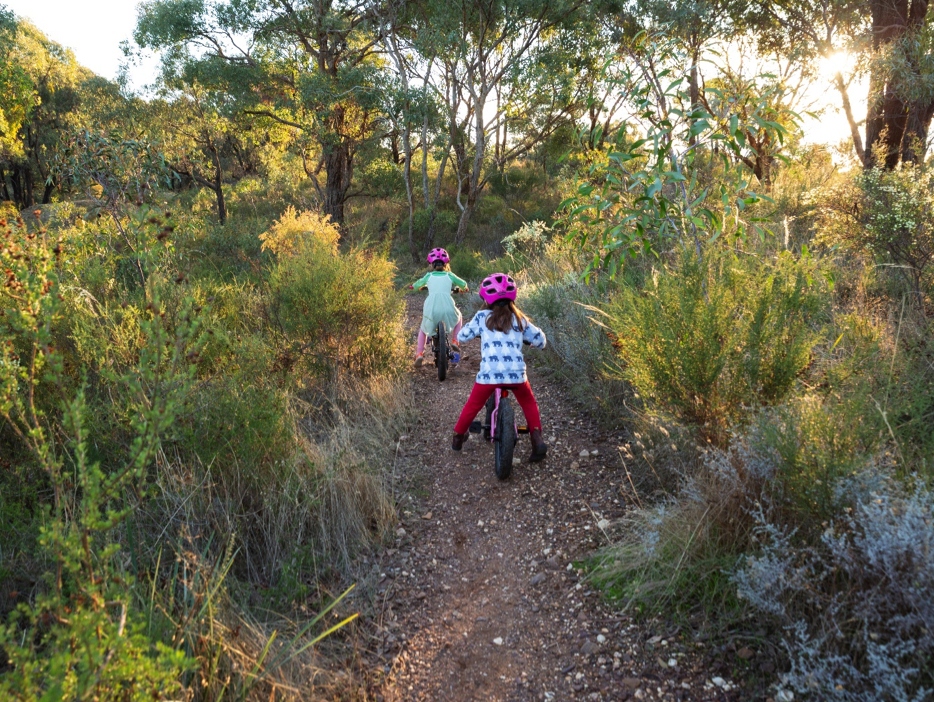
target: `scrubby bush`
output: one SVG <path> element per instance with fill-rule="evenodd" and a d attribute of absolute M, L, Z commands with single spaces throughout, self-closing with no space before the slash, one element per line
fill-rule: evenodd
<path fill-rule="evenodd" d="M 266 232 L 259 237 L 262 242 L 262 250 L 268 250 L 282 257 L 289 257 L 308 250 L 320 250 L 326 253 L 336 254 L 341 231 L 330 220 L 330 216 L 313 211 L 296 212 L 290 205 L 279 220 Z"/>
<path fill-rule="evenodd" d="M 450 263 L 452 271 L 460 277 L 469 282 L 479 283 L 484 278 L 492 273 L 502 271 L 502 262 L 495 259 L 490 259 L 480 252 L 472 251 L 463 248 L 459 248 L 451 252 L 451 259 Z"/>
<path fill-rule="evenodd" d="M 783 675 L 783 684 L 812 699 L 849 701 L 872 699 L 899 702 L 927 699 L 934 684 L 931 662 L 934 651 L 934 537 L 934 497 L 924 488 L 911 489 L 891 479 L 889 469 L 878 461 L 833 484 L 841 509 L 818 539 L 802 543 L 788 526 L 774 523 L 765 509 L 758 512 L 757 534 L 763 548 L 757 554 L 746 557 L 734 578 L 741 598 L 772 619 L 786 632 L 783 642 L 790 660 L 790 671 Z"/>
<path fill-rule="evenodd" d="M 550 229 L 543 221 L 535 220 L 524 224 L 512 234 L 503 239 L 502 243 L 506 253 L 514 257 L 518 255 L 532 256 L 543 252 L 549 240 Z"/>
<path fill-rule="evenodd" d="M 867 252 L 886 265 L 893 266 L 908 282 L 915 295 L 925 295 L 931 284 L 931 265 L 934 260 L 934 172 L 906 162 L 893 170 L 872 169 L 828 188 L 815 189 L 810 198 L 817 211 L 817 241 L 831 245 L 840 244 L 858 255 Z"/>
<path fill-rule="evenodd" d="M 712 449 L 698 462 L 689 462 L 678 486 L 657 504 L 646 504 L 630 510 L 623 523 L 619 538 L 601 554 L 593 577 L 629 606 L 646 613 L 674 612 L 691 617 L 712 615 L 720 625 L 740 619 L 742 614 L 729 575 L 741 554 L 750 547 L 755 523 L 749 510 L 762 498 L 777 469 L 775 455 L 745 437 L 735 437 L 728 449 Z M 681 451 L 692 452 L 690 447 L 682 446 Z"/>
<path fill-rule="evenodd" d="M 820 316 L 829 301 L 822 288 L 822 278 L 814 262 L 785 253 L 767 260 L 711 251 L 703 262 L 690 255 L 684 256 L 678 266 L 655 271 L 642 292 L 626 288 L 605 311 L 625 368 L 624 375 L 641 392 L 684 421 L 697 425 L 711 438 L 726 440 L 730 423 L 740 420 L 747 408 L 778 403 L 793 389 L 796 377 L 808 366 L 811 348 L 819 337 Z"/>
<path fill-rule="evenodd" d="M 0 249 L 9 282 L 0 292 L 0 370 L 0 523 L 2 588 L 0 646 L 12 662 L 0 681 L 0 696 L 151 699 L 154 694 L 269 698 L 269 681 L 307 689 L 311 651 L 292 659 L 318 633 L 312 630 L 266 649 L 274 624 L 256 623 L 245 595 L 261 585 L 274 609 L 287 610 L 297 601 L 319 601 L 347 580 L 355 552 L 378 541 L 395 518 L 389 472 L 395 440 L 409 422 L 411 402 L 397 363 L 402 339 L 400 298 L 392 289 L 394 267 L 382 254 L 362 249 L 338 253 L 335 229 L 324 219 L 288 211 L 271 227 L 262 217 L 222 229 L 183 212 L 170 217 L 155 205 L 129 207 L 109 218 L 62 221 L 54 233 L 11 226 Z M 260 255 L 261 234 L 278 247 Z"/>
<path fill-rule="evenodd" d="M 588 282 L 580 277 L 579 272 L 583 266 L 580 255 L 562 243 L 551 242 L 540 255 L 531 257 L 518 275 L 520 286 L 519 304 L 545 332 L 549 342 L 544 357 L 550 369 L 567 384 L 575 398 L 589 408 L 598 410 L 599 415 L 610 424 L 617 424 L 625 414 L 624 407 L 631 394 L 626 384 L 621 381 L 612 342 L 603 327 L 593 323 L 593 307 L 604 304 L 610 297 L 609 280 L 592 276 Z"/>
<path fill-rule="evenodd" d="M 180 675 L 191 666 L 185 651 L 147 636 L 133 596 L 133 577 L 122 568 L 118 532 L 147 492 L 148 472 L 160 449 L 160 439 L 173 422 L 192 379 L 191 352 L 197 348 L 197 320 L 190 305 L 173 329 L 168 328 L 160 301 L 158 276 L 151 276 L 146 287 L 147 308 L 137 322 L 138 352 L 132 364 L 109 371 L 110 385 L 126 399 L 128 440 L 116 460 L 103 464 L 92 459 L 88 449 L 86 380 L 76 388 L 66 375 L 65 356 L 55 342 L 55 328 L 63 323 L 64 299 L 59 280 L 60 245 L 50 250 L 42 236 L 27 234 L 23 227 L 6 227 L 0 259 L 9 276 L 0 298 L 6 312 L 0 319 L 0 415 L 18 439 L 17 462 L 50 487 L 50 499 L 41 509 L 37 541 L 50 568 L 43 588 L 32 601 L 20 602 L 7 625 L 0 625 L 0 644 L 13 668 L 0 681 L 0 692 L 15 699 L 100 698 L 150 699 L 181 688 Z M 57 389 L 37 402 L 37 390 Z"/>
<path fill-rule="evenodd" d="M 269 280 L 270 293 L 267 314 L 278 345 L 277 364 L 287 370 L 297 363 L 310 374 L 321 377 L 329 375 L 336 379 L 346 375 L 375 375 L 393 370 L 399 357 L 401 338 L 399 334 L 401 298 L 394 290 L 393 282 L 395 267 L 386 257 L 368 250 L 354 250 L 342 255 L 317 247 L 307 247 L 279 260 L 270 273 Z"/>

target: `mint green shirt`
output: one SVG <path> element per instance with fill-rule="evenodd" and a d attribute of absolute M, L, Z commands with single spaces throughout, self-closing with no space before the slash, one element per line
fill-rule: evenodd
<path fill-rule="evenodd" d="M 412 286 L 417 290 L 423 287 L 428 287 L 428 295 L 423 306 L 423 317 L 421 329 L 427 335 L 433 334 L 436 329 L 438 322 L 443 321 L 449 334 L 462 318 L 461 314 L 454 303 L 451 293 L 454 285 L 463 289 L 467 287 L 467 283 L 449 271 L 429 271 Z"/>

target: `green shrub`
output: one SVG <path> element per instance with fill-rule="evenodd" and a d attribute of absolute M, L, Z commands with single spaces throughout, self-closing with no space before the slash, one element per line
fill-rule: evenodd
<path fill-rule="evenodd" d="M 379 375 L 396 369 L 400 351 L 401 297 L 394 291 L 393 280 L 395 267 L 387 258 L 371 251 L 356 249 L 341 255 L 311 245 L 300 250 L 293 255 L 281 258 L 270 273 L 269 284 L 268 320 L 278 344 L 277 365 L 288 370 L 297 364 L 313 377 L 332 377 Z"/>
<path fill-rule="evenodd" d="M 190 302 L 174 330 L 166 328 L 157 276 L 150 277 L 145 292 L 149 302 L 134 324 L 139 347 L 133 363 L 107 370 L 110 384 L 124 399 L 129 439 L 116 461 L 103 464 L 89 458 L 86 419 L 89 413 L 84 390 L 66 381 L 64 356 L 55 342 L 55 330 L 63 321 L 64 301 L 56 270 L 59 257 L 44 244 L 44 237 L 26 237 L 13 228 L 7 230 L 0 260 L 9 275 L 2 302 L 7 311 L 0 320 L 0 414 L 19 441 L 26 469 L 46 479 L 52 492 L 47 503 L 39 508 L 38 543 L 50 568 L 44 586 L 31 601 L 20 603 L 6 625 L 0 625 L 0 644 L 13 667 L 0 680 L 0 694 L 15 699 L 151 699 L 178 691 L 189 660 L 183 651 L 149 638 L 143 631 L 143 618 L 133 603 L 133 579 L 123 568 L 117 532 L 147 493 L 148 472 L 160 449 L 160 438 L 172 424 L 193 376 L 189 355 L 197 349 L 197 321 Z M 57 387 L 59 401 L 36 404 L 36 389 L 44 385 Z"/>
<path fill-rule="evenodd" d="M 609 424 L 618 424 L 626 414 L 626 401 L 632 395 L 627 383 L 620 378 L 612 342 L 603 327 L 593 323 L 592 307 L 606 304 L 616 284 L 595 275 L 585 282 L 578 273 L 587 266 L 579 254 L 556 242 L 546 245 L 542 253 L 531 258 L 518 275 L 520 290 L 518 304 L 548 336 L 548 345 L 542 357 L 551 371 L 564 381 L 574 398 Z"/>
<path fill-rule="evenodd" d="M 700 426 L 711 439 L 726 440 L 730 423 L 741 418 L 748 408 L 778 403 L 793 389 L 796 377 L 809 365 L 811 349 L 819 337 L 820 316 L 830 302 L 821 285 L 822 278 L 815 264 L 807 258 L 796 259 L 786 252 L 769 261 L 711 251 L 703 263 L 686 254 L 677 267 L 656 271 L 641 292 L 626 287 L 607 309 L 608 324 L 615 336 L 626 378 L 641 392 L 684 421 Z"/>
<path fill-rule="evenodd" d="M 480 252 L 468 250 L 463 248 L 458 248 L 451 253 L 451 268 L 454 273 L 468 282 L 477 284 L 492 273 L 501 271 L 502 263 L 499 259 L 490 259 Z"/>

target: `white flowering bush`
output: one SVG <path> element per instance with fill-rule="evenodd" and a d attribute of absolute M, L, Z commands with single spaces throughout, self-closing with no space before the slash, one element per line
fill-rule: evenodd
<path fill-rule="evenodd" d="M 521 255 L 529 256 L 543 252 L 548 242 L 551 229 L 543 221 L 535 220 L 523 224 L 517 231 L 503 239 L 502 243 L 506 253 L 512 256 Z"/>
<path fill-rule="evenodd" d="M 891 171 L 875 169 L 861 173 L 852 179 L 831 187 L 814 191 L 809 198 L 817 212 L 816 227 L 817 241 L 829 245 L 841 245 L 856 253 L 869 252 L 884 265 L 898 271 L 908 282 L 916 294 L 922 295 L 930 291 L 934 257 L 934 173 L 912 164 L 903 164 Z"/>

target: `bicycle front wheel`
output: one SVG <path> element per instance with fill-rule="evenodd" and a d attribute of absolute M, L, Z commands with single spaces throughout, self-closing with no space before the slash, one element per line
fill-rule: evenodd
<path fill-rule="evenodd" d="M 448 368 L 448 350 L 444 322 L 439 322 L 437 327 L 438 341 L 436 351 L 436 362 L 439 381 L 444 381 L 446 377 Z"/>
<path fill-rule="evenodd" d="M 513 457 L 516 440 L 515 420 L 514 411 L 508 398 L 502 397 L 500 401 L 496 421 L 494 440 L 494 458 L 496 477 L 504 481 L 510 477 L 513 465 Z"/>

